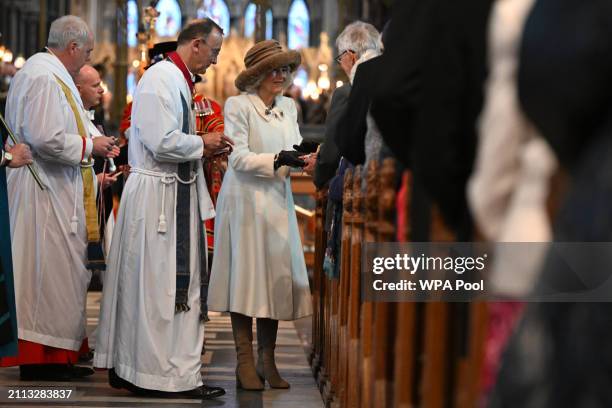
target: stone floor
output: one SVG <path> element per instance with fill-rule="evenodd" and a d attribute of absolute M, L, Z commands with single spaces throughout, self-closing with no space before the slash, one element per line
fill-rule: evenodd
<path fill-rule="evenodd" d="M 251 392 L 236 389 L 234 373 L 235 365 L 235 353 L 229 316 L 211 312 L 211 320 L 206 326 L 206 352 L 203 356 L 204 367 L 202 371 L 206 384 L 224 387 L 228 394 L 216 400 L 204 401 L 184 399 L 156 399 L 136 397 L 123 390 L 115 390 L 108 385 L 106 371 L 97 372 L 91 377 L 79 382 L 62 383 L 24 382 L 18 381 L 18 368 L 0 368 L 0 406 L 28 407 L 33 406 L 121 407 L 182 407 L 186 406 L 231 407 L 297 407 L 302 408 L 323 407 L 323 403 L 307 362 L 306 349 L 310 333 L 310 318 L 294 322 L 280 322 L 276 353 L 279 371 L 291 384 L 290 390 L 272 390 L 268 388 L 262 392 Z M 48 386 L 53 389 L 73 388 L 73 398 L 65 402 L 33 403 L 23 400 L 19 403 L 6 399 L 7 387 L 15 386 L 31 388 Z M 98 322 L 100 292 L 90 292 L 88 296 L 88 334 L 92 333 Z"/>

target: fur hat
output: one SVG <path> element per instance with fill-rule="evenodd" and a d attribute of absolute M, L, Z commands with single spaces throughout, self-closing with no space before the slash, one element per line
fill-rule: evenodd
<path fill-rule="evenodd" d="M 254 84 L 259 78 L 274 69 L 288 65 L 293 73 L 298 68 L 301 62 L 301 56 L 296 50 L 284 51 L 277 40 L 266 40 L 257 43 L 247 51 L 244 61 L 246 69 L 241 72 L 237 77 L 235 81 L 235 85 L 240 91 L 245 91 L 248 86 Z"/>

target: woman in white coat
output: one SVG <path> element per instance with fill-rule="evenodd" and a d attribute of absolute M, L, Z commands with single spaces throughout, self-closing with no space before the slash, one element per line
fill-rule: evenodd
<path fill-rule="evenodd" d="M 300 157 L 303 153 L 293 150 L 292 146 L 301 143 L 295 104 L 291 99 L 281 96 L 283 91 L 291 82 L 291 75 L 302 61 L 298 52 L 283 50 L 276 40 L 267 40 L 255 44 L 247 53 L 244 60 L 246 68 L 236 79 L 236 85 L 243 93 L 225 101 L 225 132 L 235 143 L 218 199 L 216 212 L 214 253 L 208 300 L 209 311 L 230 311 L 238 361 L 236 370 L 237 386 L 251 390 L 263 390 L 265 379 L 272 388 L 288 388 L 289 384 L 279 376 L 274 360 L 274 351 L 279 320 L 294 320 L 311 314 L 311 296 L 294 206 L 289 176 L 290 167 L 302 167 L 306 164 Z M 252 351 L 252 317 L 257 318 L 258 360 L 255 368 Z"/>

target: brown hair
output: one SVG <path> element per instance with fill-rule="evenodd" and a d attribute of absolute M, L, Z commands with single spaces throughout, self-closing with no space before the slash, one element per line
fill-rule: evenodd
<path fill-rule="evenodd" d="M 190 22 L 185 27 L 180 33 L 177 40 L 178 45 L 184 44 L 194 39 L 199 38 L 206 38 L 214 30 L 212 29 L 217 29 L 222 35 L 224 34 L 223 30 L 219 25 L 209 18 L 204 18 L 202 19 L 197 19 Z"/>

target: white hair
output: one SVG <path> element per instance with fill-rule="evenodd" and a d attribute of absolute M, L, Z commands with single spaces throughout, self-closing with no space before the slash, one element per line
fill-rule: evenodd
<path fill-rule="evenodd" d="M 339 54 L 347 50 L 353 50 L 359 58 L 368 50 L 373 50 L 379 55 L 382 51 L 383 46 L 380 38 L 380 34 L 373 25 L 360 21 L 356 21 L 346 26 L 345 28 L 336 39 L 336 44 Z"/>
<path fill-rule="evenodd" d="M 84 20 L 76 16 L 70 15 L 65 15 L 53 21 L 50 28 L 47 44 L 48 47 L 63 50 L 73 41 L 77 43 L 79 47 L 83 47 L 90 39 L 92 35 L 90 30 Z"/>

